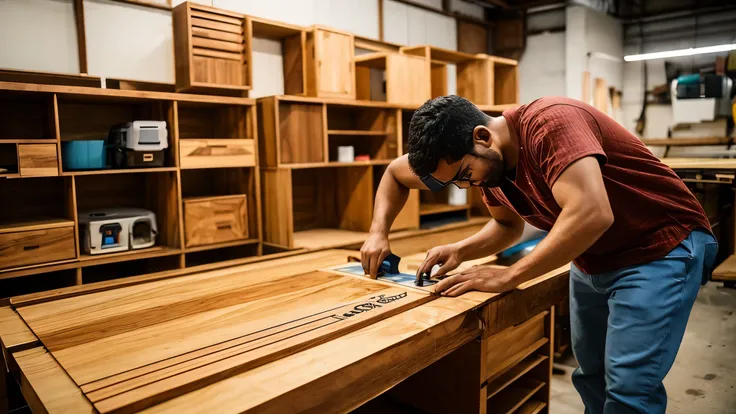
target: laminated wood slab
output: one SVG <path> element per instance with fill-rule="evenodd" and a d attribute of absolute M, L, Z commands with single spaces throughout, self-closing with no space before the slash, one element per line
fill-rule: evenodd
<path fill-rule="evenodd" d="M 712 274 L 712 279 L 715 281 L 732 281 L 736 280 L 736 255 L 732 255 L 727 258 L 717 267 L 715 269 Z"/>
<path fill-rule="evenodd" d="M 390 286 L 367 279 L 316 271 L 287 276 L 265 269 L 259 272 L 233 272 L 222 275 L 173 279 L 23 307 L 18 311 L 58 362 L 100 412 L 133 412 L 243 372 L 345 334 L 433 299 L 430 294 L 397 286 Z"/>
<path fill-rule="evenodd" d="M 9 307 L 2 307 L 0 310 L 0 345 L 5 349 L 12 352 L 17 349 L 25 348 L 38 342 L 37 338 L 28 327 L 18 314 Z"/>

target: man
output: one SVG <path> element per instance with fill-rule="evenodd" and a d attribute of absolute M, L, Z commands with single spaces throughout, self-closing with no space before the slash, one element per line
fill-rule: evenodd
<path fill-rule="evenodd" d="M 417 275 L 440 263 L 439 275 L 444 275 L 464 261 L 493 254 L 511 246 L 519 237 L 526 222 L 549 232 L 530 254 L 505 270 L 478 266 L 443 280 L 436 285 L 442 295 L 455 296 L 471 290 L 498 292 L 511 290 L 519 284 L 573 261 L 570 276 L 570 303 L 573 350 L 579 364 L 572 379 L 589 413 L 665 413 L 667 396 L 662 381 L 675 359 L 699 285 L 709 279 L 717 247 L 704 211 L 678 176 L 649 152 L 642 142 L 605 114 L 584 103 L 566 98 L 546 97 L 515 109 L 505 110 L 502 117 L 489 117 L 464 98 L 448 96 L 430 100 L 415 112 L 410 124 L 408 154 L 391 163 L 379 186 L 370 236 L 361 250 L 363 267 L 374 278 L 379 265 L 390 252 L 386 233 L 405 202 L 410 188 L 438 191 L 450 184 L 465 188 L 477 185 L 493 218 L 480 232 L 462 241 L 430 250 Z"/>

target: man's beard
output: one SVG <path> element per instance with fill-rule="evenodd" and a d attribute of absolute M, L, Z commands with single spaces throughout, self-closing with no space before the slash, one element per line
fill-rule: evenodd
<path fill-rule="evenodd" d="M 506 167 L 505 162 L 499 153 L 489 148 L 484 154 L 477 154 L 475 155 L 488 161 L 489 171 L 485 180 L 480 185 L 484 187 L 496 187 L 500 186 L 504 178 Z"/>

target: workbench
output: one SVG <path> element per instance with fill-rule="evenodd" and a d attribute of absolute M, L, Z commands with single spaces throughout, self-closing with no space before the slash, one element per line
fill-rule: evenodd
<path fill-rule="evenodd" d="M 567 295 L 569 265 L 523 284 L 507 294 L 469 292 L 457 298 L 439 297 L 428 287 L 407 286 L 337 271 L 360 256 L 356 251 L 330 250 L 262 262 L 150 281 L 94 284 L 11 298 L 11 306 L 0 308 L 0 343 L 9 370 L 33 412 L 171 412 L 236 413 L 245 412 L 369 412 L 376 407 L 411 407 L 429 412 L 520 412 L 529 414 L 548 411 L 551 378 L 554 306 Z M 403 257 L 401 271 L 414 272 L 425 255 Z M 7 411 L 6 384 L 0 384 L 0 413 Z M 493 264 L 494 257 L 462 264 L 460 270 L 476 264 Z"/>
<path fill-rule="evenodd" d="M 733 188 L 736 175 L 736 159 L 696 158 L 661 158 L 663 162 L 678 173 L 685 182 L 696 185 L 713 184 L 723 185 Z M 719 258 L 724 259 L 714 270 L 712 274 L 712 281 L 722 281 L 730 285 L 736 283 L 736 257 L 732 246 L 728 246 L 720 237 Z M 731 228 L 727 230 L 727 240 L 731 241 L 736 240 L 736 209 L 732 208 L 730 220 Z M 733 201 L 729 203 L 736 207 L 736 196 L 731 195 Z M 729 255 L 724 255 L 724 249 L 731 247 Z M 713 220 L 709 217 L 715 233 L 715 226 Z"/>

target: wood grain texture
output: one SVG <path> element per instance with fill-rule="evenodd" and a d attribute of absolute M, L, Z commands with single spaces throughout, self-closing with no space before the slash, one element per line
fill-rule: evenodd
<path fill-rule="evenodd" d="M 494 62 L 489 59 L 476 59 L 457 64 L 457 93 L 477 105 L 493 105 L 495 101 L 494 90 L 495 92 Z"/>
<path fill-rule="evenodd" d="M 713 169 L 736 170 L 736 159 L 724 159 L 702 158 L 662 158 L 661 161 L 669 167 L 673 169 Z"/>
<path fill-rule="evenodd" d="M 74 231 L 74 227 L 62 227 L 39 230 L 24 231 L 0 234 L 0 268 L 7 268 L 76 258 Z"/>
<path fill-rule="evenodd" d="M 19 171 L 22 177 L 55 176 L 59 176 L 59 170 L 56 144 L 18 144 Z"/>
<path fill-rule="evenodd" d="M 504 65 L 497 62 L 494 65 L 494 83 L 493 87 L 495 92 L 493 104 L 499 105 L 512 104 L 519 104 L 519 86 L 518 65 Z"/>
<path fill-rule="evenodd" d="M 196 168 L 246 167 L 255 165 L 255 144 L 253 139 L 180 139 L 180 165 L 181 169 Z"/>
<path fill-rule="evenodd" d="M 274 170 L 261 170 L 261 185 L 263 209 L 263 240 L 287 248 L 294 248 L 293 235 L 293 229 L 294 227 L 291 190 L 292 185 L 291 176 L 291 171 L 287 169 L 278 169 Z"/>
<path fill-rule="evenodd" d="M 430 75 L 431 77 L 431 97 L 434 98 L 440 96 L 444 96 L 448 94 L 447 65 L 443 63 L 432 62 L 431 65 Z"/>
<path fill-rule="evenodd" d="M 246 194 L 229 196 L 189 198 L 183 200 L 184 209 L 185 247 L 199 246 L 249 238 Z"/>
<path fill-rule="evenodd" d="M 323 116 L 323 105 L 302 104 L 290 103 L 279 103 L 278 111 L 279 121 L 278 128 L 280 159 L 280 164 L 319 162 L 326 162 L 323 145 L 325 120 Z"/>
<path fill-rule="evenodd" d="M 731 255 L 725 260 L 717 267 L 715 269 L 712 274 L 712 280 L 717 281 L 729 281 L 736 280 L 736 255 Z"/>
<path fill-rule="evenodd" d="M 257 104 L 258 132 L 259 156 L 260 166 L 269 166 L 274 167 L 278 165 L 278 148 L 279 138 L 277 129 L 278 127 L 276 120 L 278 117 L 277 111 L 278 105 L 275 97 L 270 97 L 259 99 Z"/>
<path fill-rule="evenodd" d="M 407 55 L 389 54 L 386 58 L 386 91 L 387 101 L 393 103 L 412 105 L 421 105 L 427 100 L 431 98 L 431 83 L 430 74 L 426 71 L 427 62 L 426 58 Z"/>
<path fill-rule="evenodd" d="M 354 56 L 354 41 L 352 35 L 321 29 L 314 29 L 314 64 L 311 69 L 316 72 L 316 87 L 314 96 L 340 98 L 355 99 Z"/>
<path fill-rule="evenodd" d="M 23 395 L 34 413 L 54 413 L 58 412 L 79 413 L 94 413 L 95 411 L 92 405 L 76 385 L 59 366 L 51 355 L 42 346 L 19 352 L 12 355 L 20 370 L 20 384 Z"/>
<path fill-rule="evenodd" d="M 0 352 L 14 352 L 32 345 L 39 341 L 36 337 L 17 313 L 9 307 L 2 307 L 0 310 L 0 342 L 2 349 Z M 4 378 L 5 369 L 5 365 L 0 365 L 0 373 Z"/>
<path fill-rule="evenodd" d="M 430 300 L 431 296 L 397 287 L 393 288 L 365 279 L 339 276 L 331 273 L 313 272 L 283 277 L 271 272 L 253 273 L 245 279 L 240 271 L 196 283 L 184 283 L 180 280 L 162 281 L 140 287 L 136 286 L 62 301 L 24 307 L 19 311 L 62 366 L 102 412 L 136 410 L 253 368 L 269 361 L 312 346 Z M 105 360 L 105 364 L 92 364 L 90 359 Z M 121 348 L 112 344 L 127 344 Z"/>
<path fill-rule="evenodd" d="M 419 190 L 410 190 L 410 193 L 404 206 L 395 219 L 391 227 L 391 231 L 407 229 L 415 229 L 419 228 Z"/>
<path fill-rule="evenodd" d="M 340 247 L 357 244 L 361 244 L 366 240 L 368 233 L 340 229 L 320 228 L 298 231 L 293 234 L 293 248 L 303 248 L 311 250 L 315 250 Z"/>
<path fill-rule="evenodd" d="M 307 64 L 306 53 L 306 33 L 302 31 L 298 33 L 282 39 L 283 61 L 284 85 L 284 93 L 292 95 L 306 95 L 306 89 Z"/>
<path fill-rule="evenodd" d="M 545 335 L 545 318 L 549 312 L 543 312 L 519 325 L 507 329 L 495 335 L 488 337 L 485 350 L 487 370 L 485 374 L 484 380 L 492 377 L 507 367 L 516 363 L 525 358 L 532 352 L 539 348 L 542 344 L 550 342 Z"/>
<path fill-rule="evenodd" d="M 193 16 L 191 19 L 191 24 L 194 32 L 194 28 L 201 29 L 210 29 L 225 33 L 229 33 L 237 35 L 243 35 L 243 26 L 234 24 L 223 23 L 216 21 L 209 20 L 198 17 Z"/>
<path fill-rule="evenodd" d="M 88 73 L 87 62 L 86 36 L 83 0 L 74 0 L 73 6 L 74 10 L 75 18 L 78 57 L 79 69 L 80 73 L 84 74 Z"/>
<path fill-rule="evenodd" d="M 253 30 L 253 36 L 260 38 L 277 39 L 282 39 L 296 35 L 307 30 L 305 27 L 253 16 L 246 16 L 251 22 Z"/>
<path fill-rule="evenodd" d="M 336 186 L 337 192 L 331 196 L 336 197 L 337 209 L 339 216 L 339 228 L 346 230 L 362 232 L 368 232 L 372 221 L 373 205 L 373 177 L 371 167 L 357 167 L 340 170 L 336 175 Z M 324 196 L 330 197 L 329 193 Z"/>
<path fill-rule="evenodd" d="M 190 10 L 185 2 L 176 7 L 172 11 L 172 20 L 173 30 L 176 90 L 179 91 L 189 89 L 192 85 L 193 81 L 192 68 L 192 49 L 190 31 L 190 26 L 198 21 L 206 23 L 203 27 L 216 28 L 212 25 L 222 25 L 221 23 L 213 22 L 203 19 L 196 19 L 191 17 Z"/>
<path fill-rule="evenodd" d="M 426 367 L 476 337 L 479 331 L 477 317 L 471 313 L 464 314 L 474 306 L 465 302 L 444 298 L 440 298 L 331 341 L 285 358 L 276 363 L 263 366 L 171 400 L 144 411 L 148 413 L 174 413 L 196 404 L 202 411 L 227 409 L 229 413 L 244 412 L 281 413 L 287 410 L 291 412 L 335 413 L 348 412 L 391 388 L 402 380 Z M 309 366 L 310 369 L 294 371 L 293 366 Z M 250 390 L 248 399 L 242 398 L 243 390 Z"/>

